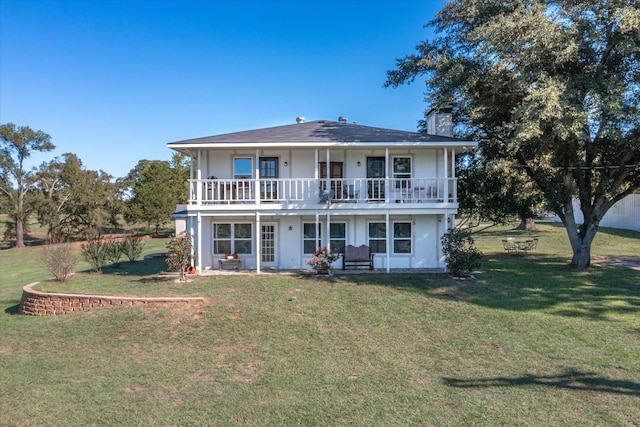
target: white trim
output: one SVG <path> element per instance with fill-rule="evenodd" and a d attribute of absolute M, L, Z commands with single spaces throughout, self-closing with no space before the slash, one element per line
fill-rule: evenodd
<path fill-rule="evenodd" d="M 352 148 L 356 147 L 360 148 L 373 147 L 398 147 L 409 148 L 413 147 L 428 148 L 461 147 L 477 146 L 477 142 L 471 141 L 440 141 L 418 142 L 400 142 L 396 141 L 382 142 L 333 142 L 290 142 L 286 143 L 276 142 L 227 142 L 205 143 L 171 143 L 167 144 L 168 148 L 179 151 L 189 149 L 231 148 L 235 149 L 242 148 L 305 148 L 314 149 L 320 147 L 345 147 Z"/>

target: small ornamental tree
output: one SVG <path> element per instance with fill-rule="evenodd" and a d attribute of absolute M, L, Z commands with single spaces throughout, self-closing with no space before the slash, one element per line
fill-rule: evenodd
<path fill-rule="evenodd" d="M 54 275 L 55 279 L 59 282 L 66 282 L 72 273 L 77 263 L 78 259 L 77 253 L 73 249 L 71 245 L 62 243 L 60 244 L 51 244 L 44 247 L 41 253 L 41 260 L 43 265 L 48 271 Z"/>
<path fill-rule="evenodd" d="M 110 239 L 106 241 L 106 253 L 107 259 L 112 265 L 112 266 L 117 268 L 120 267 L 120 260 L 124 252 L 123 243 L 115 239 Z"/>
<path fill-rule="evenodd" d="M 168 252 L 167 254 L 166 261 L 169 271 L 178 271 L 180 274 L 180 280 L 184 282 L 186 270 L 189 265 L 193 247 L 191 233 L 183 232 L 178 235 L 173 235 L 167 245 Z"/>
<path fill-rule="evenodd" d="M 445 257 L 446 270 L 454 276 L 459 277 L 469 275 L 472 271 L 480 266 L 480 261 L 483 255 L 476 247 L 471 232 L 467 230 L 452 229 L 443 235 L 441 241 L 443 246 L 442 250 Z"/>
<path fill-rule="evenodd" d="M 139 258 L 142 253 L 144 247 L 143 236 L 136 234 L 131 234 L 126 237 L 121 243 L 123 252 L 130 262 L 135 262 L 137 258 Z"/>
<path fill-rule="evenodd" d="M 81 244 L 81 253 L 82 257 L 91 267 L 94 272 L 101 273 L 108 260 L 108 243 L 104 237 L 98 235 L 96 236 L 92 236 L 87 239 L 87 243 Z"/>

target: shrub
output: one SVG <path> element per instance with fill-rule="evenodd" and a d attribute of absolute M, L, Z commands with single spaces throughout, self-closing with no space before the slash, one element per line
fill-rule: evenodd
<path fill-rule="evenodd" d="M 123 252 L 130 262 L 135 262 L 137 258 L 139 258 L 142 253 L 144 246 L 143 240 L 143 236 L 131 234 L 126 237 L 124 241 L 122 241 L 122 248 Z"/>
<path fill-rule="evenodd" d="M 105 241 L 106 249 L 106 259 L 115 267 L 120 267 L 120 260 L 123 254 L 123 244 L 119 241 L 114 239 L 110 239 Z"/>
<path fill-rule="evenodd" d="M 41 260 L 43 265 L 55 278 L 58 282 L 66 282 L 76 266 L 78 259 L 78 255 L 69 244 L 50 244 L 45 246 L 41 254 Z"/>
<path fill-rule="evenodd" d="M 331 252 L 328 248 L 322 246 L 316 248 L 311 259 L 305 261 L 305 263 L 309 265 L 317 272 L 322 272 L 327 271 L 332 268 L 332 264 L 338 259 L 338 255 Z"/>
<path fill-rule="evenodd" d="M 445 262 L 447 270 L 454 276 L 463 276 L 468 274 L 473 270 L 480 266 L 480 261 L 483 255 L 476 247 L 470 231 L 454 229 L 452 229 L 443 235 L 441 241 L 443 246 L 442 250 L 445 257 Z"/>
<path fill-rule="evenodd" d="M 180 272 L 181 280 L 184 280 L 186 269 L 190 262 L 192 251 L 192 236 L 186 232 L 182 232 L 181 234 L 172 236 L 167 245 L 168 252 L 167 254 L 166 261 L 169 271 L 176 271 Z"/>
<path fill-rule="evenodd" d="M 83 258 L 90 266 L 94 272 L 101 273 L 103 268 L 107 262 L 108 258 L 108 245 L 106 241 L 102 236 L 98 235 L 97 237 L 89 237 L 86 243 L 81 244 L 81 253 Z"/>

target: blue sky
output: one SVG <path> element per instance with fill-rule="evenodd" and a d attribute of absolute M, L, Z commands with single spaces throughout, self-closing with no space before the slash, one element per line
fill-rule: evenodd
<path fill-rule="evenodd" d="M 172 153 L 166 146 L 167 142 L 230 132 L 294 123 L 297 116 L 305 116 L 307 120 L 336 119 L 343 115 L 364 125 L 415 131 L 426 105 L 423 100 L 424 85 L 421 81 L 395 89 L 382 87 L 388 70 L 394 67 L 395 59 L 413 52 L 417 43 L 433 35 L 424 26 L 445 3 L 439 0 L 332 0 L 316 1 L 292 0 L 180 1 L 158 0 L 0 0 L 0 124 L 11 122 L 49 133 L 57 150 L 31 158 L 34 165 L 66 152 L 76 153 L 87 169 L 102 170 L 116 177 L 125 176 L 140 159 L 169 159 Z"/>

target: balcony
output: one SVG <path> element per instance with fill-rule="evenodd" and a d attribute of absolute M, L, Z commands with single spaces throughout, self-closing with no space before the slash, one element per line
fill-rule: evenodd
<path fill-rule="evenodd" d="M 189 180 L 189 205 L 206 205 L 223 207 L 234 204 L 253 204 L 306 205 L 336 203 L 345 204 L 346 209 L 351 204 L 374 203 L 391 205 L 405 203 L 457 203 L 456 178 L 429 178 L 399 179 L 369 178 L 349 179 L 337 179 L 215 179 Z"/>

